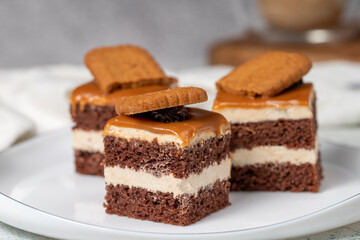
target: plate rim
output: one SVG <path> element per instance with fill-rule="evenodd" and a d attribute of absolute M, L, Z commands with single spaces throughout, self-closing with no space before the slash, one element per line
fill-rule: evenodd
<path fill-rule="evenodd" d="M 244 233 L 253 233 L 260 230 L 271 230 L 276 227 L 285 227 L 290 224 L 296 224 L 297 221 L 305 220 L 314 216 L 320 215 L 325 212 L 349 203 L 350 201 L 360 200 L 360 192 L 341 201 L 324 208 L 311 213 L 306 214 L 302 216 L 281 222 L 263 226 L 252 228 L 219 232 L 207 233 L 159 233 L 139 231 L 120 229 L 109 227 L 100 226 L 95 224 L 87 223 L 70 219 L 46 212 L 46 211 L 33 207 L 10 197 L 4 193 L 0 192 L 0 197 L 12 201 L 18 205 L 22 206 L 45 215 L 45 216 L 57 219 L 58 220 L 76 224 L 84 227 L 115 232 L 116 233 L 122 233 L 141 237 L 145 235 L 153 237 L 202 237 L 211 236 L 211 237 L 227 235 L 234 235 Z M 18 226 L 7 223 L 5 220 L 4 222 L 15 227 Z M 343 226 L 343 224 L 339 224 L 338 227 Z M 314 231 L 313 233 L 320 232 L 318 231 Z M 333 229 L 332 227 L 325 229 Z M 357 219 L 360 220 L 360 215 Z M 356 220 L 349 223 L 356 222 Z"/>

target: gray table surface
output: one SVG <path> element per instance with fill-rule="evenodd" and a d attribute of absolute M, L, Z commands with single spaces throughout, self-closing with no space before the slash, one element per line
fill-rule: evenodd
<path fill-rule="evenodd" d="M 360 239 L 360 221 L 343 227 L 338 228 L 328 231 L 312 235 L 299 238 L 296 239 L 300 240 L 312 240 L 335 239 L 352 239 L 350 240 Z M 53 239 L 27 232 L 13 227 L 0 222 L 0 240 L 13 240 L 17 239 L 32 240 L 48 240 Z"/>

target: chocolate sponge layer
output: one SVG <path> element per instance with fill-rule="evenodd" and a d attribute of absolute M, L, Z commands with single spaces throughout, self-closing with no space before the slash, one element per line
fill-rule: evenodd
<path fill-rule="evenodd" d="M 115 107 L 113 106 L 98 106 L 87 104 L 85 105 L 83 109 L 81 109 L 79 104 L 77 104 L 74 108 L 71 105 L 70 108 L 71 115 L 73 120 L 76 124 L 74 128 L 78 128 L 86 130 L 103 130 L 108 120 L 112 118 L 117 116 L 117 113 L 115 111 Z"/>
<path fill-rule="evenodd" d="M 195 222 L 229 205 L 229 189 L 230 185 L 229 181 L 219 181 L 218 181 L 211 185 L 211 186 L 200 189 L 197 195 L 182 194 L 181 196 L 174 197 L 172 193 L 154 192 L 148 191 L 147 189 L 136 187 L 130 187 L 126 185 L 117 185 L 115 186 L 111 184 L 106 186 L 107 193 L 105 197 L 106 202 L 104 205 L 108 214 L 116 214 L 120 216 L 126 216 L 139 219 L 184 226 Z"/>
<path fill-rule="evenodd" d="M 286 146 L 287 148 L 296 149 L 300 148 L 307 149 L 313 149 L 315 145 L 316 129 L 317 128 L 315 120 L 311 119 L 289 120 L 285 120 L 281 119 L 276 121 L 249 122 L 247 123 L 231 123 L 232 138 L 231 140 L 230 147 L 231 151 L 241 148 L 251 149 L 258 146 Z"/>
<path fill-rule="evenodd" d="M 237 191 L 243 190 L 250 191 L 256 190 L 265 191 L 283 191 L 300 192 L 305 191 L 318 192 L 320 187 L 320 181 L 322 178 L 322 171 L 320 163 L 320 159 L 319 157 L 316 164 L 307 163 L 298 165 L 287 163 L 278 164 L 276 163 L 271 163 L 247 165 L 240 167 L 232 167 L 231 174 L 231 191 Z"/>
<path fill-rule="evenodd" d="M 104 158 L 104 154 L 97 152 L 89 152 L 81 150 L 75 150 L 75 164 L 76 172 L 82 174 L 93 175 L 104 176 L 104 168 L 101 164 L 101 163 Z"/>

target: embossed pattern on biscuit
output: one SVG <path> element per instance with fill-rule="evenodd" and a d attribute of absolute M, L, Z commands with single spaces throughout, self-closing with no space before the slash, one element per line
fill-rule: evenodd
<path fill-rule="evenodd" d="M 99 85 L 102 91 L 108 93 L 117 89 L 156 84 L 166 83 L 170 81 L 153 57 L 145 50 L 136 46 L 126 45 L 120 46 L 96 48 L 87 53 L 84 60 L 86 65 L 93 75 L 95 80 Z"/>
<path fill-rule="evenodd" d="M 116 112 L 121 115 L 130 115 L 162 109 L 179 106 L 198 103 L 202 102 L 207 101 L 207 95 L 206 91 L 200 88 L 192 87 L 184 87 L 180 88 L 177 88 L 159 91 L 133 96 L 120 98 L 116 104 Z"/>
<path fill-rule="evenodd" d="M 240 95 L 244 95 L 252 97 L 259 97 L 257 96 L 270 97 L 275 96 L 295 83 L 301 80 L 304 75 L 310 70 L 312 65 L 310 59 L 305 56 L 295 53 L 273 51 L 261 55 L 250 60 L 244 64 L 239 66 L 216 83 L 218 89 L 221 89 L 227 92 Z"/>

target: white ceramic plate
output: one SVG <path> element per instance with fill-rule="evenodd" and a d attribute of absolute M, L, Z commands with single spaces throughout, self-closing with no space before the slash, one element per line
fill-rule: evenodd
<path fill-rule="evenodd" d="M 323 180 L 320 193 L 258 192 L 245 192 L 231 193 L 230 198 L 232 205 L 192 225 L 185 227 L 181 227 L 132 219 L 105 214 L 102 204 L 105 192 L 103 179 L 99 177 L 74 174 L 73 159 L 73 153 L 71 147 L 71 132 L 69 128 L 35 138 L 20 144 L 0 154 L 0 220 L 6 223 L 25 230 L 52 237 L 68 239 L 119 239 L 119 237 L 139 239 L 145 238 L 164 239 L 200 238 L 204 237 L 216 239 L 236 239 L 240 237 L 251 239 L 294 237 L 323 231 L 360 220 L 360 150 L 322 142 L 322 154 L 325 180 Z"/>

